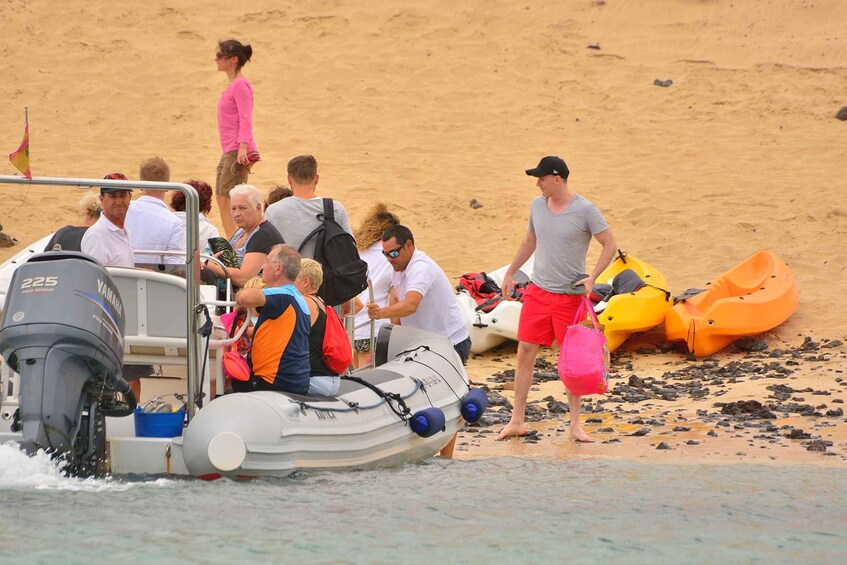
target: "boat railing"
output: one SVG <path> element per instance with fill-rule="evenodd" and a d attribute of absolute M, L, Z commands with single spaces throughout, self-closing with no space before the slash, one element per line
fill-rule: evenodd
<path fill-rule="evenodd" d="M 186 229 L 185 262 L 185 301 L 182 307 L 186 328 L 186 339 L 189 345 L 185 352 L 187 395 L 186 401 L 189 420 L 193 417 L 196 411 L 199 395 L 198 388 L 200 384 L 200 342 L 198 334 L 198 318 L 195 313 L 199 302 L 200 251 L 198 247 L 199 198 L 195 188 L 183 183 L 80 178 L 36 177 L 29 179 L 24 177 L 0 175 L 0 184 L 14 184 L 32 186 L 60 186 L 81 188 L 102 187 L 164 191 L 175 190 L 185 194 Z M 167 313 L 173 321 L 176 311 L 172 311 Z"/>

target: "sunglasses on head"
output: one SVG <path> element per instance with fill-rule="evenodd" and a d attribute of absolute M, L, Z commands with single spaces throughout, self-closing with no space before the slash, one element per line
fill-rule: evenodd
<path fill-rule="evenodd" d="M 401 245 L 395 249 L 388 251 L 382 251 L 383 255 L 388 258 L 393 259 L 398 257 L 405 244 Z"/>

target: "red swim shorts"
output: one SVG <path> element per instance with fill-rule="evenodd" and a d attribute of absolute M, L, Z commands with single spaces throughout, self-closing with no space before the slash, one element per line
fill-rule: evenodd
<path fill-rule="evenodd" d="M 581 295 L 575 295 L 552 293 L 542 289 L 534 284 L 530 284 L 523 293 L 523 304 L 521 310 L 518 329 L 518 337 L 519 341 L 548 346 L 552 344 L 554 339 L 560 347 L 568 326 L 573 323 L 574 317 L 581 300 Z"/>

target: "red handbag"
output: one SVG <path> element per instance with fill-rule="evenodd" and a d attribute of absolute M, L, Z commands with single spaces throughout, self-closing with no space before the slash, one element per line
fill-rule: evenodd
<path fill-rule="evenodd" d="M 598 320 L 588 297 L 583 295 L 572 324 L 568 326 L 561 348 L 558 361 L 558 368 L 560 377 L 569 392 L 576 396 L 605 393 L 607 389 L 610 369 L 610 355 L 606 338 L 599 326 Z M 586 327 L 581 323 L 585 318 L 587 312 L 594 327 Z"/>
<path fill-rule="evenodd" d="M 225 375 L 233 380 L 246 381 L 250 379 L 251 371 L 250 367 L 245 358 L 250 349 L 250 345 L 246 335 L 242 335 L 240 339 L 231 345 L 229 350 L 224 352 L 222 360 Z M 222 315 L 220 319 L 224 326 L 230 338 L 234 336 L 243 324 L 250 322 L 245 312 L 230 312 L 232 313 Z"/>
<path fill-rule="evenodd" d="M 322 351 L 324 362 L 327 368 L 337 375 L 343 374 L 352 363 L 353 357 L 352 349 L 348 335 L 334 308 L 325 305 L 326 320 Z"/>

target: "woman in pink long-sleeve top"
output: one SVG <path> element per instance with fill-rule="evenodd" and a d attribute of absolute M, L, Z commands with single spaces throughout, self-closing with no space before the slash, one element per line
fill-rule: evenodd
<path fill-rule="evenodd" d="M 231 216 L 229 192 L 236 185 L 246 183 L 251 164 L 251 153 L 258 156 L 252 128 L 253 104 L 253 92 L 251 84 L 241 73 L 242 66 L 252 57 L 252 47 L 233 39 L 219 41 L 216 54 L 217 70 L 227 74 L 229 82 L 218 103 L 217 116 L 221 148 L 223 153 L 217 168 L 216 185 L 216 197 L 224 230 L 228 238 L 234 233 L 236 226 Z"/>

